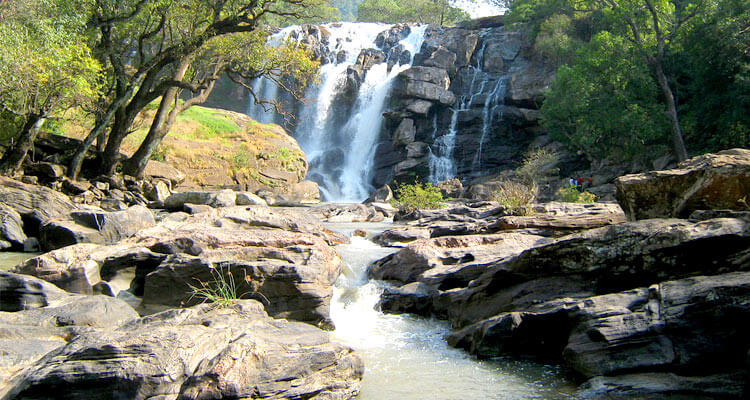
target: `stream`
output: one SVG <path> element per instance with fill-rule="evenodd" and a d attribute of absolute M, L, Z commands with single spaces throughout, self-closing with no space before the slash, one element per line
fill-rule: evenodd
<path fill-rule="evenodd" d="M 374 309 L 386 283 L 367 279 L 367 267 L 373 262 L 399 249 L 382 247 L 364 238 L 352 236 L 354 229 L 364 229 L 371 234 L 393 227 L 386 223 L 326 223 L 327 227 L 353 237 L 350 244 L 336 246 L 345 263 L 345 270 L 336 283 L 330 314 L 336 326 L 333 338 L 356 349 L 364 358 L 365 372 L 359 400 L 452 400 L 485 399 L 509 400 L 522 399 L 566 399 L 575 387 L 565 379 L 561 368 L 528 361 L 501 359 L 478 361 L 463 351 L 448 346 L 444 338 L 451 331 L 447 322 L 408 315 L 385 314 Z"/>

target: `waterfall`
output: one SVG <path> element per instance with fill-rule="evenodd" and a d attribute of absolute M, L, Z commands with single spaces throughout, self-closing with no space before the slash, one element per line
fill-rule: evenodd
<path fill-rule="evenodd" d="M 394 79 L 401 72 L 410 67 L 415 54 L 420 51 L 427 25 L 410 26 L 408 35 L 398 42 L 410 55 L 408 64 L 396 64 L 389 68 L 385 59 L 367 68 L 357 63 L 359 57 L 366 49 L 379 49 L 375 42 L 378 35 L 391 29 L 393 25 L 369 23 L 336 23 L 322 25 L 317 38 L 322 46 L 326 63 L 321 67 L 319 83 L 307 89 L 305 104 L 297 117 L 297 125 L 293 133 L 307 156 L 309 165 L 308 178 L 318 183 L 325 201 L 363 201 L 374 189 L 370 183 L 376 147 L 383 120 L 382 113 Z M 248 111 L 250 115 L 263 123 L 267 115 L 257 113 L 257 107 Z M 351 85 L 353 70 L 361 80 L 353 94 Z M 302 27 L 285 28 L 284 34 L 292 38 Z M 263 82 L 256 82 L 260 93 L 265 96 L 266 87 Z M 277 98 L 279 93 L 269 92 L 270 98 Z"/>
<path fill-rule="evenodd" d="M 481 168 L 481 159 L 484 145 L 489 133 L 491 126 L 495 120 L 495 112 L 498 107 L 501 107 L 504 100 L 508 84 L 508 76 L 502 76 L 496 80 L 493 90 L 489 93 L 485 99 L 482 115 L 482 133 L 476 154 L 472 164 L 472 170 L 477 173 Z M 498 119 L 502 119 L 502 109 Z"/>
<path fill-rule="evenodd" d="M 430 172 L 429 181 L 435 184 L 452 178 L 458 175 L 455 152 L 457 135 L 460 130 L 461 114 L 471 112 L 474 107 L 481 107 L 482 128 L 477 150 L 472 159 L 471 167 L 472 173 L 480 170 L 482 166 L 482 155 L 493 125 L 497 120 L 496 115 L 499 107 L 501 120 L 504 102 L 509 80 L 507 75 L 498 76 L 498 74 L 484 70 L 485 52 L 489 41 L 486 36 L 487 29 L 480 34 L 482 45 L 475 54 L 474 63 L 468 66 L 463 80 L 461 94 L 451 111 L 451 121 L 447 132 L 440 137 L 436 128 L 432 133 L 433 143 L 428 154 Z"/>

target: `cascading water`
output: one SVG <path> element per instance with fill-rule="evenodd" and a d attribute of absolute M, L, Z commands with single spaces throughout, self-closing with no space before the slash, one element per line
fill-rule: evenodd
<path fill-rule="evenodd" d="M 472 169 L 475 173 L 481 169 L 481 162 L 483 149 L 492 125 L 495 121 L 496 108 L 503 106 L 500 102 L 504 100 L 508 84 L 508 78 L 504 76 L 496 80 L 493 90 L 489 93 L 485 99 L 482 116 L 483 120 L 482 127 L 482 133 L 477 151 L 472 165 Z M 501 107 L 499 118 L 502 119 L 502 109 Z"/>
<path fill-rule="evenodd" d="M 511 360 L 477 361 L 462 351 L 448 346 L 444 338 L 450 331 L 447 323 L 413 316 L 385 314 L 374 308 L 386 283 L 377 281 L 368 281 L 366 271 L 371 263 L 395 251 L 389 248 L 383 248 L 364 238 L 351 237 L 351 244 L 336 246 L 345 263 L 344 273 L 337 280 L 331 305 L 331 316 L 336 326 L 333 338 L 352 347 L 364 358 L 365 370 L 361 393 L 356 400 L 399 399 L 403 400 L 524 399 L 553 399 L 568 398 L 564 392 L 569 390 L 559 368 L 534 363 Z M 389 228 L 384 224 L 327 224 L 331 228 L 350 235 L 356 227 L 372 232 Z"/>
<path fill-rule="evenodd" d="M 482 130 L 477 150 L 472 159 L 471 170 L 477 173 L 481 168 L 483 150 L 493 125 L 497 120 L 498 107 L 502 113 L 502 106 L 506 93 L 509 77 L 504 75 L 499 76 L 495 73 L 484 71 L 484 63 L 485 53 L 488 41 L 484 30 L 480 35 L 482 39 L 482 47 L 477 51 L 474 64 L 468 66 L 463 78 L 465 82 L 461 91 L 462 94 L 451 111 L 451 122 L 446 134 L 438 136 L 437 128 L 433 133 L 434 143 L 429 152 L 429 164 L 430 170 L 429 181 L 435 184 L 457 176 L 458 172 L 454 153 L 462 113 L 473 112 L 472 108 L 481 105 Z"/>
<path fill-rule="evenodd" d="M 380 62 L 362 69 L 363 79 L 355 93 L 347 93 L 351 72 L 363 50 L 379 48 L 375 42 L 379 34 L 390 29 L 393 25 L 365 23 L 335 23 L 321 26 L 327 34 L 323 38 L 318 30 L 318 38 L 332 62 L 324 64 L 320 71 L 320 83 L 308 89 L 306 102 L 298 117 L 298 124 L 294 134 L 308 158 L 309 165 L 308 178 L 319 184 L 326 201 L 363 201 L 374 189 L 370 183 L 377 139 L 381 129 L 383 108 L 395 77 L 410 66 L 414 56 L 420 50 L 427 26 L 410 26 L 408 35 L 398 43 L 404 51 L 409 51 L 409 64 L 388 63 L 385 58 Z M 354 97 L 353 106 L 345 107 L 347 94 Z M 294 28 L 283 31 L 286 36 L 293 35 Z M 258 120 L 267 121 L 265 114 L 260 114 Z M 259 94 L 266 88 L 258 83 Z"/>

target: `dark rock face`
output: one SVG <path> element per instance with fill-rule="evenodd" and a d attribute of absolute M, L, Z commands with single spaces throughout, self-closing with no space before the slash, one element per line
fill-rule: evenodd
<path fill-rule="evenodd" d="M 464 289 L 446 293 L 447 312 L 455 326 L 464 326 L 504 311 L 518 309 L 510 293 L 526 283 L 549 277 L 572 277 L 586 283 L 586 290 L 581 291 L 581 285 L 573 285 L 566 294 L 564 284 L 558 297 L 612 292 L 691 275 L 714 274 L 750 269 L 747 255 L 750 248 L 750 225 L 742 220 L 732 219 L 716 219 L 693 224 L 683 220 L 648 220 L 605 227 L 563 237 L 549 244 L 528 250 L 509 260 L 502 260 L 487 268 L 487 272 Z"/>
<path fill-rule="evenodd" d="M 746 300 L 750 290 L 750 272 L 736 272 L 715 276 L 702 276 L 666 282 L 649 287 L 577 300 L 562 299 L 535 305 L 526 311 L 502 313 L 456 332 L 448 339 L 451 343 L 483 356 L 513 353 L 553 356 L 561 353 L 566 363 L 585 377 L 596 377 L 582 386 L 580 398 L 608 398 L 616 396 L 684 393 L 741 397 L 746 376 L 744 354 L 747 347 L 746 338 L 750 331 L 748 316 L 750 308 Z M 673 373 L 629 375 L 632 371 L 666 370 Z"/>
<path fill-rule="evenodd" d="M 384 148 L 376 154 L 374 184 L 378 186 L 389 183 L 392 179 L 409 182 L 417 178 L 426 181 L 430 172 L 429 153 L 442 155 L 440 147 L 451 130 L 456 131 L 455 146 L 451 158 L 455 160 L 458 177 L 463 180 L 487 174 L 493 170 L 512 167 L 536 136 L 538 128 L 538 110 L 545 90 L 553 80 L 554 71 L 525 57 L 526 39 L 521 33 L 510 31 L 500 24 L 493 23 L 491 27 L 480 29 L 428 27 L 421 50 L 414 58 L 413 67 L 401 73 L 393 88 L 391 108 L 387 111 L 380 146 Z M 423 143 L 425 151 L 413 151 L 412 143 Z M 409 121 L 410 135 L 404 135 L 404 121 Z"/>
<path fill-rule="evenodd" d="M 717 209 L 746 210 L 750 185 L 750 149 L 731 149 L 712 154 L 703 155 L 682 162 L 674 169 L 622 176 L 615 181 L 617 189 L 617 198 L 630 220 L 665 217 L 688 217 L 694 210 Z"/>

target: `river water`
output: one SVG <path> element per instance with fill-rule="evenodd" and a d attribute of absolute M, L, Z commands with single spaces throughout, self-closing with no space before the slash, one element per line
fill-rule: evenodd
<path fill-rule="evenodd" d="M 365 374 L 358 400 L 454 400 L 493 399 L 502 400 L 529 399 L 567 399 L 574 387 L 565 379 L 560 368 L 533 362 L 505 359 L 478 361 L 462 351 L 448 346 L 444 338 L 450 331 L 449 325 L 442 321 L 405 315 L 392 315 L 379 312 L 374 308 L 386 283 L 367 280 L 366 270 L 370 263 L 397 250 L 381 247 L 364 238 L 352 237 L 351 244 L 336 246 L 345 263 L 345 271 L 336 283 L 330 314 L 337 328 L 332 334 L 334 339 L 355 348 L 363 357 L 365 364 Z M 392 226 L 388 224 L 358 223 L 354 224 L 326 224 L 330 228 L 351 236 L 354 229 L 362 228 L 371 233 L 381 231 Z"/>

